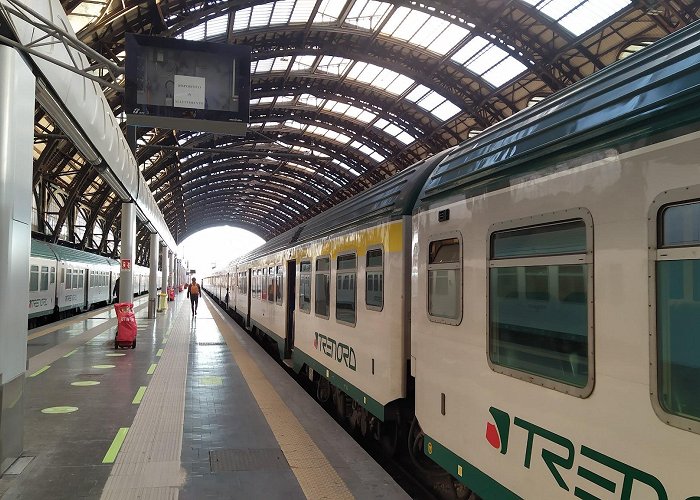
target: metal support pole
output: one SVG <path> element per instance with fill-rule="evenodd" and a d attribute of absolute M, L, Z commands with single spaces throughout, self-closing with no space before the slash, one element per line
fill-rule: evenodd
<path fill-rule="evenodd" d="M 153 320 L 156 316 L 157 296 L 157 284 L 158 262 L 159 257 L 158 253 L 159 249 L 159 237 L 157 233 L 151 233 L 150 238 L 150 267 L 148 309 L 148 318 Z"/>
<path fill-rule="evenodd" d="M 136 248 L 136 208 L 135 203 L 131 202 L 122 202 L 121 227 L 121 264 L 119 294 L 119 300 L 122 302 L 133 302 L 133 267 L 135 262 Z"/>
<path fill-rule="evenodd" d="M 23 448 L 25 372 L 28 366 L 27 357 L 27 305 L 29 301 L 29 273 L 31 240 L 32 176 L 33 165 L 32 156 L 34 128 L 35 80 L 31 70 L 17 51 L 9 47 L 0 45 L 0 274 L 5 292 L 0 301 L 0 317 L 2 321 L 2 330 L 0 334 L 0 475 L 21 455 Z"/>

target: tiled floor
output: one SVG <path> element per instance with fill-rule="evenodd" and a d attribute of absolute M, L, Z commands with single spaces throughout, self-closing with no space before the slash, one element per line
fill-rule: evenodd
<path fill-rule="evenodd" d="M 108 309 L 92 318 L 64 324 L 57 330 L 35 338 L 30 334 L 30 368 L 27 380 L 25 419 L 25 455 L 35 457 L 21 475 L 0 477 L 0 495 L 4 499 L 83 498 L 267 498 L 406 498 L 405 494 L 378 465 L 256 344 L 208 300 L 200 300 L 198 317 L 192 318 L 184 294 L 155 320 L 146 320 L 143 306 L 137 313 L 139 336 L 136 350 L 113 350 L 114 320 Z M 78 408 L 70 413 L 41 413 L 53 407 Z M 114 442 L 117 435 L 124 436 L 120 449 Z"/>

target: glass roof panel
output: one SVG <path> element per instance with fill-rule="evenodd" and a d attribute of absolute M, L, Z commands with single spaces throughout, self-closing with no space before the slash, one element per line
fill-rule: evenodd
<path fill-rule="evenodd" d="M 310 18 L 312 12 L 316 2 L 316 0 L 297 0 L 295 7 L 290 20 L 290 23 L 307 23 Z"/>
<path fill-rule="evenodd" d="M 452 24 L 450 24 L 442 33 L 438 35 L 432 43 L 426 48 L 441 55 L 444 55 L 451 50 L 469 34 L 469 31 L 459 26 Z"/>
<path fill-rule="evenodd" d="M 396 31 L 402 24 L 404 20 L 409 14 L 411 11 L 411 9 L 404 7 L 399 7 L 395 12 L 389 19 L 382 29 L 381 33 L 389 36 L 393 36 Z"/>
<path fill-rule="evenodd" d="M 580 35 L 604 21 L 624 8 L 631 4 L 631 0 L 521 0 L 533 6 L 560 24 L 576 36 Z"/>
<path fill-rule="evenodd" d="M 270 20 L 274 4 L 269 3 L 255 6 L 254 5 L 250 18 L 249 28 L 254 28 L 265 27 L 270 25 Z"/>
<path fill-rule="evenodd" d="M 450 24 L 448 21 L 434 17 L 428 16 L 418 32 L 408 41 L 412 43 L 424 48 L 429 46 L 443 31 L 445 31 Z"/>
<path fill-rule="evenodd" d="M 375 30 L 383 21 L 391 8 L 391 4 L 384 2 L 380 2 L 373 0 L 357 0 L 354 4 L 346 19 L 347 23 L 369 30 Z"/>
<path fill-rule="evenodd" d="M 270 22 L 271 25 L 278 24 L 285 24 L 289 22 L 291 16 L 294 9 L 295 0 L 281 0 L 276 2 L 273 7 L 273 11 Z"/>
<path fill-rule="evenodd" d="M 81 2 L 67 15 L 72 28 L 76 33 L 99 17 L 105 9 L 107 2 L 103 0 L 92 0 Z"/>
<path fill-rule="evenodd" d="M 206 22 L 206 38 L 214 37 L 222 34 L 227 31 L 229 14 L 225 14 Z"/>
<path fill-rule="evenodd" d="M 446 101 L 434 109 L 432 110 L 432 114 L 445 121 L 453 117 L 461 111 L 461 108 L 460 108 L 448 100 Z"/>
<path fill-rule="evenodd" d="M 508 57 L 493 68 L 482 75 L 484 79 L 496 87 L 499 87 L 512 79 L 516 76 L 524 72 L 527 68 L 524 64 L 511 57 Z"/>
<path fill-rule="evenodd" d="M 336 22 L 343 9 L 345 6 L 345 2 L 334 0 L 323 0 L 314 20 L 314 23 L 329 23 Z"/>

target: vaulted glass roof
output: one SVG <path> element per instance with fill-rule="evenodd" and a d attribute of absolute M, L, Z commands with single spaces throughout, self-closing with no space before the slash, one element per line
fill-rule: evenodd
<path fill-rule="evenodd" d="M 252 55 L 250 123 L 245 137 L 139 127 L 135 157 L 176 239 L 180 240 L 200 228 L 223 223 L 238 225 L 268 238 L 294 226 L 426 157 L 478 135 L 481 131 L 699 18 L 700 4 L 694 0 L 428 0 L 159 0 L 139 3 L 98 0 L 60 0 L 79 38 L 117 64 L 124 65 L 124 34 L 128 32 L 250 46 Z M 37 206 L 32 229 L 52 237 L 66 237 L 79 246 L 109 253 L 118 247 L 120 205 L 116 197 L 50 119 L 39 108 L 35 128 L 35 200 L 47 200 L 43 211 Z M 125 122 L 120 93 L 106 87 L 105 95 L 123 127 Z M 140 255 L 148 252 L 148 234 L 140 229 Z M 76 199 L 80 218 L 68 223 Z M 119 76 L 112 83 L 124 85 Z"/>

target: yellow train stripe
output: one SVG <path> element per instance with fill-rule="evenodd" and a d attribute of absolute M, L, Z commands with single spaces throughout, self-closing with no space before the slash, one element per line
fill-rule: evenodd
<path fill-rule="evenodd" d="M 217 313 L 212 315 L 231 352 L 233 357 L 284 454 L 299 484 L 307 498 L 314 499 L 319 498 L 350 499 L 354 498 L 347 486 L 265 376 L 250 355 L 236 339 L 231 328 L 222 318 L 216 306 L 208 308 Z"/>

